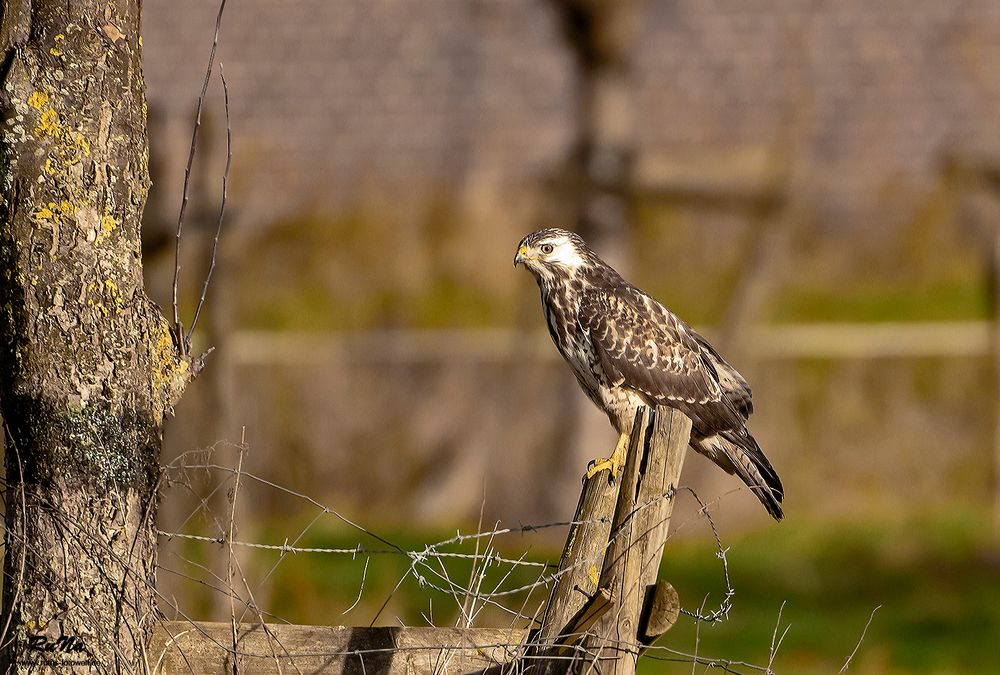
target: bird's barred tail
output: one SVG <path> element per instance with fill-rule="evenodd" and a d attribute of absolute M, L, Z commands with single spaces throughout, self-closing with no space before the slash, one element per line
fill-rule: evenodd
<path fill-rule="evenodd" d="M 697 448 L 726 470 L 736 474 L 751 490 L 775 521 L 784 518 L 781 504 L 783 497 L 783 487 L 779 477 L 753 437 L 747 430 L 728 431 L 713 437 L 704 439 Z"/>
<path fill-rule="evenodd" d="M 776 520 L 784 518 L 780 504 L 783 498 L 783 486 L 776 472 L 751 434 L 745 429 L 739 432 L 735 431 L 725 432 L 721 435 L 724 440 L 723 447 L 737 474 L 749 487 L 771 516 Z"/>

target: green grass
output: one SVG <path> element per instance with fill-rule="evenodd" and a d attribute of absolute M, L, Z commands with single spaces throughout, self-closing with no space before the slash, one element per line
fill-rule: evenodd
<path fill-rule="evenodd" d="M 852 667 L 853 672 L 922 673 L 1000 673 L 1000 650 L 996 649 L 1000 628 L 1000 564 L 990 557 L 989 521 L 967 518 L 931 518 L 890 525 L 843 524 L 797 530 L 790 522 L 727 543 L 731 577 L 736 593 L 729 620 L 716 625 L 701 625 L 698 648 L 703 655 L 765 664 L 781 608 L 779 636 L 788 628 L 774 663 L 778 672 L 837 672 L 853 649 L 873 609 L 879 607 Z M 665 560 L 662 575 L 674 583 L 687 607 L 698 605 L 706 597 L 710 608 L 721 600 L 718 565 L 711 564 L 707 547 L 687 544 L 673 547 Z M 684 616 L 662 643 L 687 654 L 695 651 L 697 622 Z"/>
<path fill-rule="evenodd" d="M 711 626 L 684 615 L 640 666 L 640 673 L 691 673 L 689 655 L 767 665 L 774 628 L 783 639 L 772 664 L 778 673 L 837 672 L 852 651 L 874 609 L 879 607 L 849 671 L 859 673 L 1000 673 L 1000 560 L 988 518 L 979 514 L 928 517 L 889 523 L 796 523 L 794 519 L 740 536 L 723 534 L 734 595 L 729 618 Z M 403 623 L 410 625 L 453 625 L 459 615 L 455 598 L 407 579 L 394 591 L 410 564 L 403 555 L 296 554 L 287 556 L 267 582 L 268 610 L 294 623 L 368 625 L 377 614 L 376 625 Z M 721 563 L 710 540 L 670 541 L 660 576 L 675 585 L 686 610 L 717 608 L 725 593 Z M 557 560 L 559 541 L 534 534 L 503 537 L 502 550 L 507 555 L 536 561 Z M 370 537 L 316 526 L 299 546 L 386 548 Z M 509 565 L 495 565 L 482 586 L 508 589 L 533 582 L 539 568 L 519 568 L 504 580 Z M 421 550 L 430 542 L 445 540 L 455 532 L 390 533 L 386 538 L 406 549 Z M 447 559 L 447 576 L 457 583 L 467 584 L 472 569 L 469 560 Z M 509 626 L 509 616 L 496 608 L 486 608 L 476 621 L 479 626 Z M 264 576 L 278 555 L 261 553 L 251 561 L 251 578 Z M 281 541 L 292 528 L 287 519 L 269 532 L 254 533 L 257 540 Z M 519 610 L 524 594 L 503 598 L 504 605 Z M 536 591 L 526 606 L 532 607 L 545 598 L 546 591 Z M 443 550 L 472 552 L 474 546 L 469 543 Z M 439 585 L 448 582 L 425 570 L 427 579 Z"/>

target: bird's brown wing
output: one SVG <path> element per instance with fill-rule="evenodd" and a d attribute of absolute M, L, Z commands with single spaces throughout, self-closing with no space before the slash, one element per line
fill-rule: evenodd
<path fill-rule="evenodd" d="M 631 286 L 610 287 L 587 290 L 582 297 L 578 317 L 581 328 L 589 334 L 599 364 L 608 385 L 629 387 L 659 403 L 689 404 L 698 406 L 722 401 L 722 391 L 710 364 L 706 363 L 700 345 L 686 324 L 648 296 Z"/>
<path fill-rule="evenodd" d="M 740 414 L 745 422 L 753 412 L 752 390 L 744 377 L 723 358 L 715 348 L 700 334 L 689 328 L 690 333 L 702 349 L 703 357 L 715 372 L 724 397 Z"/>

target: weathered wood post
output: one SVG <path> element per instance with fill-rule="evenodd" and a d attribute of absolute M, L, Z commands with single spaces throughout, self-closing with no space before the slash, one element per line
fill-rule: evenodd
<path fill-rule="evenodd" d="M 581 667 L 577 667 L 575 672 L 585 672 L 596 661 L 611 660 L 608 664 L 601 663 L 600 673 L 634 673 L 638 657 L 643 645 L 649 645 L 671 626 L 676 617 L 676 594 L 666 581 L 658 589 L 657 577 L 684 458 L 690 437 L 691 422 L 683 414 L 671 409 L 660 408 L 644 416 L 645 441 L 636 455 L 629 458 L 624 471 L 609 544 L 601 576 L 601 588 L 611 588 L 612 606 L 598 621 L 584 643 L 586 657 Z M 649 616 L 654 609 L 661 614 Z M 672 616 L 666 622 L 664 614 Z"/>
<path fill-rule="evenodd" d="M 667 630 L 677 618 L 677 595 L 670 585 L 656 580 L 673 506 L 674 497 L 690 435 L 691 422 L 677 410 L 662 408 L 653 411 L 643 408 L 638 411 L 633 425 L 626 464 L 614 488 L 603 471 L 586 481 L 560 563 L 558 573 L 541 626 L 527 650 L 527 666 L 541 672 L 584 672 L 600 661 L 600 672 L 633 673 L 639 653 Z"/>

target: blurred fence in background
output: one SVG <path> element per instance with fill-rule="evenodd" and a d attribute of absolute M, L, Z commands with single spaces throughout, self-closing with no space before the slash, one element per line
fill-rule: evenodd
<path fill-rule="evenodd" d="M 568 376 L 544 332 L 495 329 L 491 330 L 385 331 L 338 335 L 236 332 L 221 347 L 208 380 L 192 393 L 193 403 L 181 413 L 196 418 L 204 405 L 213 419 L 205 426 L 193 421 L 185 434 L 172 436 L 174 448 L 185 449 L 235 435 L 244 424 L 252 449 L 248 461 L 260 471 L 269 465 L 283 484 L 306 485 L 386 520 L 402 512 L 435 523 L 476 517 L 485 491 L 488 514 L 508 520 L 541 521 L 563 517 L 572 505 L 588 455 L 580 448 L 567 457 L 556 456 L 557 439 L 566 433 L 560 386 Z M 992 328 L 988 322 L 940 322 L 904 324 L 813 324 L 755 327 L 747 336 L 743 366 L 758 392 L 753 428 L 787 480 L 789 510 L 799 517 L 879 513 L 911 513 L 965 502 L 965 506 L 989 504 L 993 461 Z M 685 479 L 707 495 L 726 493 L 739 485 L 698 458 L 689 461 Z M 729 497 L 722 521 L 759 521 L 752 496 Z M 233 401 L 222 419 L 203 398 L 211 386 Z M 587 409 L 601 434 L 593 448 L 613 441 L 599 412 Z"/>

